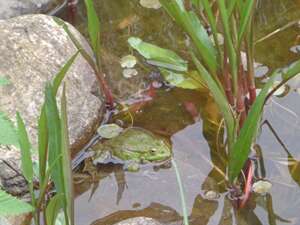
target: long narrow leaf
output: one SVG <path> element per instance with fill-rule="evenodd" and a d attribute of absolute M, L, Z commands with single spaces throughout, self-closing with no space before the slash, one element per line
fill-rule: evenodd
<path fill-rule="evenodd" d="M 244 165 L 248 157 L 250 151 L 251 145 L 256 136 L 261 116 L 263 111 L 263 107 L 269 90 L 273 84 L 275 78 L 278 74 L 277 70 L 269 79 L 254 102 L 241 130 L 239 135 L 236 141 L 233 146 L 231 153 L 230 151 L 229 164 L 229 180 L 232 182 L 237 177 Z"/>
<path fill-rule="evenodd" d="M 38 142 L 39 162 L 39 179 L 40 183 L 43 183 L 45 178 L 46 171 L 47 165 L 47 159 L 48 139 L 48 134 L 47 125 L 46 114 L 44 104 L 41 110 L 41 113 L 38 120 Z"/>
<path fill-rule="evenodd" d="M 33 181 L 33 165 L 31 155 L 31 146 L 26 129 L 23 120 L 18 112 L 17 113 L 18 135 L 20 147 L 21 149 L 21 165 L 23 174 L 26 179 L 29 183 L 32 183 Z"/>
<path fill-rule="evenodd" d="M 215 74 L 218 69 L 218 64 L 215 50 L 212 43 L 205 29 L 194 12 L 187 12 L 182 5 L 182 1 L 159 0 L 168 13 L 185 31 L 191 38 L 196 47 L 201 58 L 209 69 L 209 71 Z"/>
<path fill-rule="evenodd" d="M 17 215 L 34 211 L 34 209 L 31 205 L 12 196 L 4 191 L 0 189 L 0 216 L 4 216 Z"/>
<path fill-rule="evenodd" d="M 231 72 L 233 83 L 233 87 L 234 93 L 236 96 L 237 92 L 238 83 L 237 74 L 238 69 L 237 60 L 237 56 L 232 40 L 229 22 L 229 19 L 228 10 L 226 9 L 225 0 L 217 0 L 217 1 L 219 8 L 222 22 L 224 31 L 224 36 L 227 50 L 229 57 L 229 61 Z"/>
<path fill-rule="evenodd" d="M 232 112 L 232 110 L 227 100 L 223 90 L 218 85 L 212 77 L 204 67 L 198 60 L 192 52 L 191 54 L 192 58 L 198 70 L 199 74 L 206 83 L 209 89 L 213 96 L 216 103 L 226 122 L 228 139 L 229 145 L 231 145 L 234 141 L 235 135 L 235 121 L 234 116 Z"/>
<path fill-rule="evenodd" d="M 74 223 L 74 210 L 73 189 L 72 176 L 71 161 L 71 157 L 69 145 L 68 121 L 67 114 L 67 106 L 66 93 L 65 84 L 63 90 L 63 91 L 61 99 L 61 117 L 62 139 L 62 144 L 61 151 L 63 164 L 64 186 L 65 190 L 64 191 L 65 195 L 64 196 L 67 207 L 67 214 L 66 219 L 68 219 L 69 220 L 71 225 L 75 224 Z"/>
<path fill-rule="evenodd" d="M 240 46 L 246 30 L 247 26 L 249 22 L 252 18 L 252 11 L 254 6 L 255 0 L 246 0 L 246 1 L 243 5 L 242 10 L 240 13 L 240 26 L 238 32 L 238 46 Z"/>
<path fill-rule="evenodd" d="M 183 185 L 179 171 L 179 170 L 176 163 L 174 159 L 171 160 L 171 161 L 174 168 L 177 180 L 178 187 L 179 187 L 181 203 L 182 207 L 183 216 L 184 222 L 183 224 L 185 225 L 189 225 L 188 216 L 188 212 L 187 210 L 185 197 Z"/>
<path fill-rule="evenodd" d="M 66 75 L 71 66 L 74 62 L 79 53 L 79 51 L 77 51 L 64 65 L 56 75 L 53 81 L 53 91 L 54 95 L 56 95 L 59 87 L 62 81 Z"/>
<path fill-rule="evenodd" d="M 51 84 L 47 83 L 45 93 L 45 110 L 47 118 L 48 135 L 49 145 L 48 143 L 49 153 L 48 164 L 52 164 L 58 155 L 60 155 L 61 151 L 62 140 L 61 139 L 61 124 L 60 120 L 57 106 L 56 101 Z M 63 193 L 64 189 L 64 183 L 62 171 L 62 161 L 60 160 L 56 162 L 53 170 L 51 174 L 56 188 L 58 193 Z"/>
<path fill-rule="evenodd" d="M 55 196 L 51 198 L 47 206 L 46 211 L 46 217 L 47 225 L 55 225 L 56 219 L 59 212 L 63 204 L 62 205 L 63 199 L 63 194 L 56 194 Z"/>
<path fill-rule="evenodd" d="M 92 47 L 94 51 L 95 52 L 97 56 L 100 52 L 100 22 L 99 20 L 93 4 L 93 1 L 91 0 L 85 0 L 86 10 L 87 8 L 88 24 L 88 30 L 91 41 Z"/>

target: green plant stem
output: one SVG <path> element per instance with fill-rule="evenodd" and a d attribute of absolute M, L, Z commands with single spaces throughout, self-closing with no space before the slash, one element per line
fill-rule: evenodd
<path fill-rule="evenodd" d="M 171 160 L 171 161 L 175 171 L 178 187 L 179 187 L 180 195 L 181 202 L 183 215 L 184 223 L 184 225 L 189 225 L 188 217 L 188 213 L 187 210 L 185 197 L 183 185 L 179 171 L 179 170 L 176 163 L 174 159 Z"/>
<path fill-rule="evenodd" d="M 254 65 L 254 51 L 253 32 L 253 23 L 252 18 L 248 26 L 248 31 L 245 38 L 245 42 L 247 59 L 247 83 L 250 99 L 250 105 L 252 105 L 256 98 L 256 88 L 255 84 Z"/>

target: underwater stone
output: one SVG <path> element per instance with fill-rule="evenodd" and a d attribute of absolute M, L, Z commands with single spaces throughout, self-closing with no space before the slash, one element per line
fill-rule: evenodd
<path fill-rule="evenodd" d="M 253 191 L 256 193 L 261 194 L 265 194 L 269 192 L 272 187 L 272 184 L 268 181 L 262 180 L 258 180 L 260 181 L 255 182 L 252 187 Z"/>
<path fill-rule="evenodd" d="M 64 1 L 62 0 L 0 0 L 0 19 L 6 19 L 26 14 L 39 13 L 46 13 L 50 11 L 56 7 Z"/>
<path fill-rule="evenodd" d="M 0 109 L 11 119 L 15 122 L 16 112 L 20 112 L 25 122 L 34 149 L 37 147 L 37 121 L 44 98 L 43 90 L 46 82 L 52 80 L 56 74 L 61 68 L 76 52 L 76 48 L 65 32 L 64 29 L 55 23 L 52 17 L 44 15 L 27 15 L 0 21 L 0 74 L 6 77 L 11 83 L 0 87 Z M 94 133 L 98 125 L 101 115 L 102 101 L 91 93 L 96 80 L 93 70 L 80 54 L 73 63 L 65 79 L 67 94 L 67 101 L 68 119 L 71 147 L 72 150 L 79 150 Z M 20 154 L 19 150 L 0 146 L 0 158 L 5 160 L 12 159 L 19 162 Z M 70 25 L 70 30 L 81 43 L 88 52 L 92 51 L 83 36 Z M 57 94 L 61 97 L 61 88 Z"/>
<path fill-rule="evenodd" d="M 147 217 L 133 217 L 135 218 L 130 218 L 119 222 L 113 225 L 162 225 L 162 224 L 155 220 L 151 218 Z"/>

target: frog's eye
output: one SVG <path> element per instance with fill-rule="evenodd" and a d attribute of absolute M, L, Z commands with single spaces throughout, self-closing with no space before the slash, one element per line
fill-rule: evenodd
<path fill-rule="evenodd" d="M 149 150 L 151 151 L 150 152 L 153 154 L 157 152 L 158 151 L 154 148 L 153 148 Z"/>

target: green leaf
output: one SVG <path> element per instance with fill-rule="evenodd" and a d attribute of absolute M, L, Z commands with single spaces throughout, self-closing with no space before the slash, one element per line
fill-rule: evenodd
<path fill-rule="evenodd" d="M 53 81 L 53 89 L 54 95 L 56 95 L 59 87 L 62 81 L 66 75 L 77 56 L 78 56 L 79 52 L 78 50 L 64 65 L 56 75 Z"/>
<path fill-rule="evenodd" d="M 55 196 L 51 198 L 47 206 L 46 211 L 46 217 L 47 225 L 55 225 L 56 219 L 59 212 L 62 207 L 63 197 L 64 197 L 63 194 L 56 194 Z"/>
<path fill-rule="evenodd" d="M 238 137 L 230 153 L 229 162 L 229 180 L 232 182 L 238 176 L 246 161 L 248 157 L 251 147 L 251 145 L 256 136 L 258 128 L 263 111 L 263 107 L 270 88 L 272 87 L 275 78 L 278 74 L 278 71 L 275 71 L 264 86 L 260 93 L 253 104 L 246 119 Z"/>
<path fill-rule="evenodd" d="M 197 71 L 190 71 L 186 73 L 177 73 L 173 71 L 164 69 L 160 69 L 161 73 L 166 81 L 172 85 L 173 85 L 180 88 L 186 89 L 197 90 L 206 88 L 205 82 L 202 80 Z"/>
<path fill-rule="evenodd" d="M 4 77 L 0 76 L 0 86 L 2 86 L 6 85 L 10 83 L 10 81 Z"/>
<path fill-rule="evenodd" d="M 128 43 L 129 43 L 131 47 L 138 51 L 142 56 L 146 58 L 148 63 L 153 65 L 162 67 L 178 71 L 187 71 L 187 61 L 184 60 L 174 52 L 170 50 L 159 47 L 143 41 L 140 38 L 132 37 L 128 39 Z"/>
<path fill-rule="evenodd" d="M 31 155 L 31 146 L 26 129 L 23 120 L 18 112 L 17 113 L 18 135 L 18 136 L 21 152 L 21 161 L 22 171 L 24 176 L 29 183 L 33 183 L 33 165 Z"/>
<path fill-rule="evenodd" d="M 214 98 L 215 101 L 218 106 L 218 107 L 224 118 L 226 127 L 227 129 L 228 143 L 230 147 L 233 142 L 234 142 L 235 136 L 235 119 L 230 105 L 228 102 L 223 90 L 216 82 L 213 78 L 199 61 L 193 53 L 191 53 L 192 58 L 202 79 L 204 80 Z"/>
<path fill-rule="evenodd" d="M 75 224 L 74 223 L 74 206 L 73 189 L 73 185 L 71 159 L 71 153 L 69 145 L 68 119 L 67 116 L 67 106 L 66 93 L 65 84 L 64 86 L 61 99 L 61 112 L 62 144 L 61 151 L 62 157 L 62 161 L 64 181 L 64 188 L 65 188 L 64 192 L 64 196 L 67 208 L 67 215 L 65 216 L 66 220 L 69 220 L 71 225 Z"/>
<path fill-rule="evenodd" d="M 17 147 L 19 147 L 18 137 L 17 132 L 13 123 L 3 112 L 0 112 L 0 144 L 3 145 L 13 145 Z"/>
<path fill-rule="evenodd" d="M 184 9 L 182 1 L 159 0 L 168 13 L 184 30 L 191 38 L 193 42 L 197 49 L 198 53 L 205 64 L 209 69 L 209 71 L 215 74 L 218 68 L 218 65 L 216 57 L 216 52 L 214 47 L 205 29 L 201 23 L 197 16 L 194 12 L 188 12 Z"/>
<path fill-rule="evenodd" d="M 252 13 L 254 6 L 255 1 L 253 0 L 246 0 L 243 5 L 242 9 L 240 13 L 240 26 L 238 32 L 238 46 L 240 46 L 244 35 L 249 21 L 251 21 L 252 17 Z"/>
<path fill-rule="evenodd" d="M 55 163 L 52 170 L 51 175 L 55 185 L 57 193 L 63 193 L 64 189 L 64 183 L 62 171 L 63 172 L 61 159 L 55 162 L 57 156 L 61 155 L 61 149 L 62 143 L 61 136 L 62 138 L 61 131 L 61 122 L 59 116 L 56 100 L 54 94 L 53 88 L 52 88 L 51 84 L 47 83 L 45 91 L 45 110 L 47 119 L 48 135 L 49 135 L 48 140 L 48 149 L 49 155 L 48 160 L 48 164 L 51 165 Z"/>
<path fill-rule="evenodd" d="M 232 30 L 230 30 L 230 28 L 228 10 L 226 9 L 225 0 L 217 0 L 217 1 L 219 8 L 224 31 L 224 35 L 226 47 L 227 51 L 228 51 L 229 61 L 230 68 L 233 82 L 233 86 L 234 94 L 235 96 L 237 93 L 237 88 L 238 84 L 237 73 L 238 68 L 237 61 L 237 54 L 236 54 L 231 35 Z"/>
<path fill-rule="evenodd" d="M 91 40 L 92 47 L 96 55 L 100 54 L 100 22 L 99 20 L 93 4 L 93 0 L 85 0 L 85 5 L 87 10 L 88 22 L 88 28 L 89 36 Z"/>
<path fill-rule="evenodd" d="M 17 215 L 27 213 L 34 211 L 34 208 L 29 204 L 16 198 L 11 195 L 0 189 L 0 216 L 4 216 Z"/>
<path fill-rule="evenodd" d="M 44 183 L 45 179 L 46 170 L 47 166 L 47 161 L 48 139 L 47 120 L 46 115 L 45 108 L 44 104 L 41 110 L 41 113 L 38 120 L 38 139 L 39 165 L 39 179 L 40 183 Z M 40 187 L 42 186 L 41 184 Z"/>

